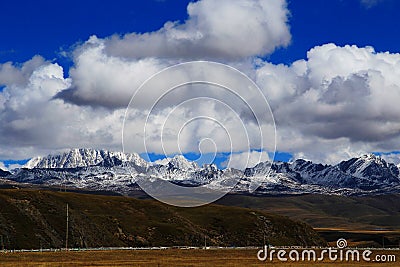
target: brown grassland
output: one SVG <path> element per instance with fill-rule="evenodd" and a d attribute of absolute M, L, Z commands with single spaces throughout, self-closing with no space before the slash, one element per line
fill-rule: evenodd
<path fill-rule="evenodd" d="M 252 249 L 222 249 L 216 250 L 212 249 L 208 250 L 198 249 L 189 250 L 175 249 L 169 249 L 167 250 L 140 250 L 102 251 L 36 252 L 6 253 L 0 253 L 0 265 L 3 266 L 158 266 L 244 266 L 329 266 L 399 266 L 400 252 L 399 250 L 384 251 L 374 250 L 371 259 L 378 254 L 387 254 L 396 255 L 396 262 L 379 263 L 377 262 L 355 262 L 337 261 L 333 262 L 326 259 L 322 262 L 312 262 L 307 261 L 303 262 L 280 262 L 276 259 L 272 262 L 268 261 L 262 262 L 258 260 L 256 254 L 258 250 Z"/>

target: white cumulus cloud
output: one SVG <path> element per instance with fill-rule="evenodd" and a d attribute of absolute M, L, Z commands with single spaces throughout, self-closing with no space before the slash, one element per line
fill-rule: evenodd
<path fill-rule="evenodd" d="M 89 147 L 121 150 L 122 124 L 126 107 L 133 94 L 146 79 L 166 67 L 191 59 L 215 59 L 236 66 L 255 81 L 270 104 L 277 124 L 277 150 L 293 153 L 294 158 L 301 157 L 316 161 L 335 163 L 345 158 L 376 151 L 400 151 L 400 54 L 375 51 L 373 47 L 341 46 L 330 44 L 319 45 L 307 51 L 307 58 L 296 61 L 289 65 L 273 64 L 256 57 L 272 53 L 277 47 L 288 46 L 290 39 L 287 4 L 282 0 L 254 0 L 220 1 L 204 0 L 188 4 L 188 19 L 183 22 L 167 22 L 159 31 L 144 33 L 130 33 L 123 36 L 114 36 L 101 39 L 94 36 L 73 51 L 72 58 L 74 63 L 68 73 L 62 67 L 39 56 L 21 64 L 9 62 L 0 65 L 0 86 L 4 87 L 0 93 L 0 159 L 20 159 L 74 147 Z M 138 152 L 145 152 L 143 127 L 147 123 L 149 137 L 146 143 L 151 152 L 172 154 L 182 152 L 199 152 L 199 140 L 211 138 L 219 152 L 233 151 L 230 166 L 247 167 L 267 159 L 269 154 L 255 150 L 274 151 L 274 144 L 271 140 L 275 130 L 270 121 L 262 117 L 259 125 L 248 108 L 230 93 L 210 86 L 181 88 L 161 100 L 146 123 L 148 108 L 162 92 L 159 86 L 192 74 L 181 72 L 146 89 L 144 96 L 129 114 L 129 121 L 126 126 L 132 138 L 131 148 Z M 214 71 L 207 77 L 219 77 L 241 88 L 241 94 L 257 113 L 267 107 L 262 97 L 243 84 L 219 71 Z M 266 133 L 263 147 L 258 147 L 259 126 Z M 194 103 L 187 100 L 205 96 L 215 100 Z M 184 124 L 196 116 L 214 118 L 215 121 L 203 119 Z M 212 145 L 203 153 L 214 152 Z M 160 143 L 162 132 L 164 148 Z M 395 161 L 395 156 L 385 156 Z M 220 103 L 228 103 L 230 109 Z M 232 148 L 230 138 L 235 141 Z"/>
<path fill-rule="evenodd" d="M 269 161 L 270 159 L 267 152 L 263 151 L 245 151 L 247 152 L 235 153 L 231 154 L 229 159 L 225 162 L 224 163 L 227 167 L 232 168 L 240 169 L 242 170 L 246 168 L 253 167 L 259 163 L 265 161 Z"/>
<path fill-rule="evenodd" d="M 280 151 L 302 152 L 305 157 L 321 159 L 321 154 L 325 155 L 323 160 L 334 161 L 332 154 L 339 153 L 355 154 L 376 151 L 389 151 L 397 148 L 400 135 L 400 106 L 398 102 L 400 98 L 400 54 L 394 54 L 386 52 L 375 52 L 372 47 L 345 46 L 341 47 L 334 44 L 328 44 L 315 47 L 307 53 L 307 59 L 297 61 L 289 66 L 267 63 L 257 70 L 257 82 L 263 89 L 272 107 L 277 124 L 279 142 L 278 147 Z"/>
<path fill-rule="evenodd" d="M 278 47 L 287 46 L 291 39 L 288 23 L 289 12 L 285 0 L 220 0 L 216 1 L 210 0 L 202 0 L 188 4 L 187 8 L 188 18 L 185 22 L 168 22 L 158 31 L 140 34 L 132 33 L 121 36 L 115 36 L 106 41 L 106 50 L 111 55 L 127 58 L 142 58 L 149 57 L 172 58 L 190 58 L 237 59 L 254 56 L 261 56 L 271 53 Z"/>

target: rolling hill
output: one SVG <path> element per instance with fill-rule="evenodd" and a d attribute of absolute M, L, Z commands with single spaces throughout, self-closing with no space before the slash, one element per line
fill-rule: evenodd
<path fill-rule="evenodd" d="M 153 200 L 141 200 L 129 197 L 92 195 L 67 192 L 67 193 L 42 190 L 16 189 L 0 189 L 0 233 L 2 242 L 1 246 L 8 249 L 39 248 L 60 248 L 65 246 L 66 226 L 66 204 L 69 204 L 69 247 L 140 246 L 204 246 L 204 242 L 212 246 L 259 246 L 263 244 L 264 235 L 270 244 L 279 245 L 324 245 L 325 241 L 307 224 L 291 220 L 286 217 L 252 209 L 211 205 L 195 208 L 181 208 L 169 206 Z"/>
<path fill-rule="evenodd" d="M 322 195 L 312 194 L 297 195 L 265 196 L 259 196 L 232 194 L 226 196 L 215 203 L 232 206 L 251 208 L 273 213 L 287 216 L 292 219 L 303 221 L 310 225 L 320 233 L 326 241 L 334 243 L 339 238 L 346 238 L 352 246 L 382 247 L 387 247 L 400 248 L 400 194 L 386 195 L 354 196 Z"/>

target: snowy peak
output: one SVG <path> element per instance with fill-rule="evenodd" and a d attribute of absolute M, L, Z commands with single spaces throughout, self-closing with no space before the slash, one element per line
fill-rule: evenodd
<path fill-rule="evenodd" d="M 49 155 L 45 157 L 37 157 L 30 160 L 24 167 L 29 169 L 36 168 L 44 168 L 48 169 L 63 168 L 74 168 L 94 166 L 98 166 L 111 167 L 115 166 L 120 165 L 124 162 L 131 162 L 137 165 L 142 166 L 146 166 L 147 162 L 142 159 L 138 154 L 131 154 L 120 152 L 112 152 L 105 150 L 99 150 L 82 148 L 80 149 L 73 149 L 58 155 Z"/>
<path fill-rule="evenodd" d="M 362 178 L 368 177 L 371 179 L 377 180 L 396 181 L 399 175 L 399 169 L 392 163 L 388 163 L 380 157 L 372 154 L 368 154 L 363 156 L 359 158 L 353 158 L 349 160 L 341 162 L 338 166 L 340 170 L 355 177 Z"/>
<path fill-rule="evenodd" d="M 328 167 L 327 166 L 322 164 L 316 164 L 310 161 L 305 160 L 301 159 L 296 159 L 291 165 L 293 170 L 301 170 L 302 172 L 306 172 L 304 171 L 311 173 L 321 171 Z"/>
<path fill-rule="evenodd" d="M 244 175 L 248 177 L 253 176 L 264 176 L 268 175 L 271 169 L 271 162 L 267 161 L 265 162 L 261 162 L 251 168 L 246 168 L 244 171 Z"/>
<path fill-rule="evenodd" d="M 42 157 L 38 156 L 39 157 L 35 157 L 29 160 L 23 167 L 28 169 L 32 169 L 40 165 L 42 165 L 45 163 L 41 163 L 43 159 Z"/>
<path fill-rule="evenodd" d="M 206 170 L 210 172 L 216 172 L 220 171 L 217 166 L 218 165 L 216 165 L 212 163 L 213 164 L 204 164 L 203 169 Z"/>
<path fill-rule="evenodd" d="M 166 158 L 155 162 L 160 165 L 168 165 L 171 167 L 182 170 L 183 171 L 195 170 L 199 168 L 199 167 L 196 162 L 193 162 L 188 160 L 182 155 L 176 155 L 172 158 Z"/>
<path fill-rule="evenodd" d="M 371 153 L 363 155 L 359 158 L 362 159 L 370 161 L 384 161 L 381 157 Z"/>

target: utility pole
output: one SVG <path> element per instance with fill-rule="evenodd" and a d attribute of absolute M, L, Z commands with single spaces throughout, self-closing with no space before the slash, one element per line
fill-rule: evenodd
<path fill-rule="evenodd" d="M 65 247 L 66 251 L 68 251 L 68 237 L 69 221 L 69 207 L 67 202 L 66 215 L 66 232 Z"/>

